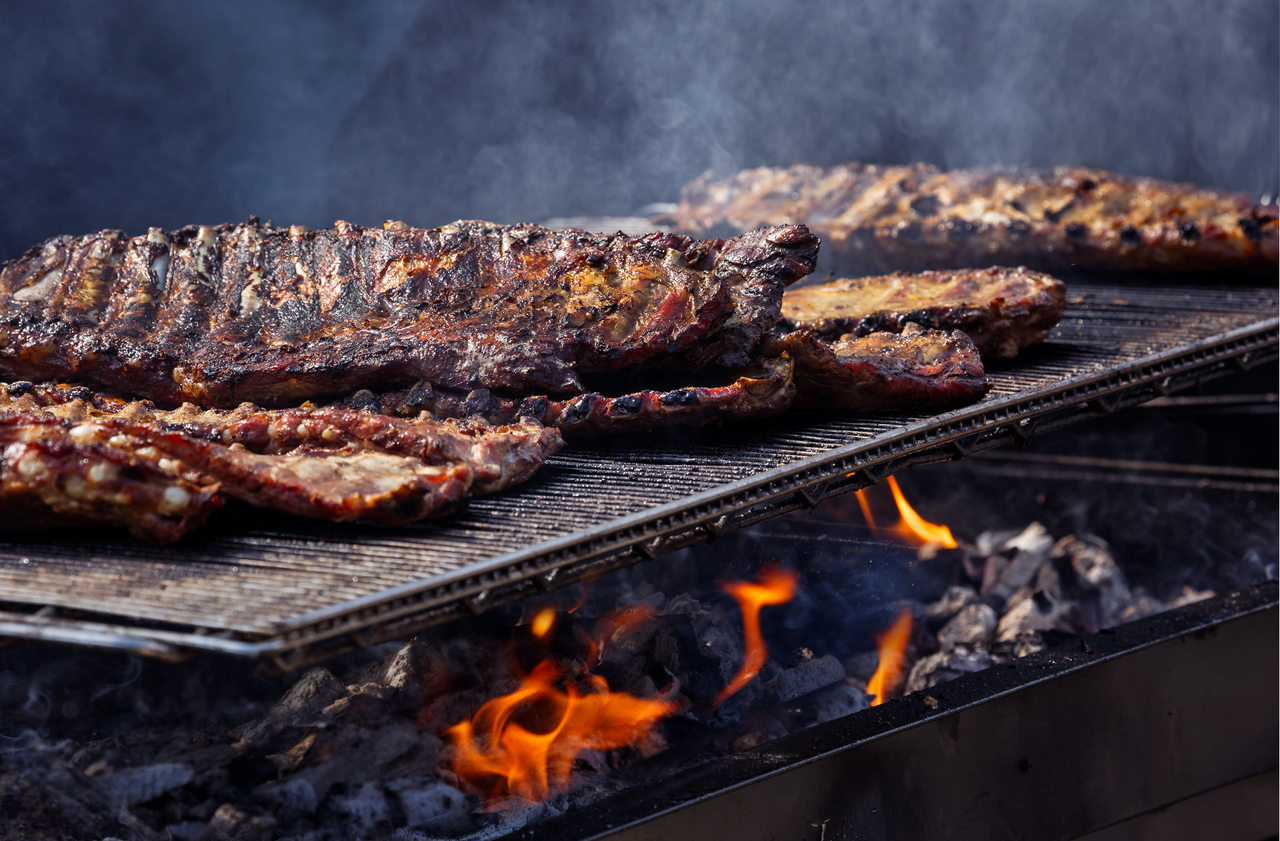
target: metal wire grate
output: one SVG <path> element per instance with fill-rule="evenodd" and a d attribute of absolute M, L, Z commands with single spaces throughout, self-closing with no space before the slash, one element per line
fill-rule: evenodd
<path fill-rule="evenodd" d="M 286 669 L 346 647 L 401 635 L 464 611 L 637 561 L 872 483 L 896 470 L 1025 438 L 1082 417 L 1113 411 L 1276 356 L 1277 290 L 1218 287 L 1159 288 L 1076 284 L 1063 321 L 1044 346 L 992 372 L 995 388 L 976 405 L 933 416 L 883 415 L 856 417 L 804 414 L 706 431 L 681 430 L 574 445 L 553 459 L 527 486 L 475 503 L 453 519 L 396 529 L 331 525 L 238 508 L 176 548 L 141 546 L 112 533 L 6 535 L 0 542 L 0 637 L 40 639 L 174 656 L 202 650 L 271 658 Z"/>

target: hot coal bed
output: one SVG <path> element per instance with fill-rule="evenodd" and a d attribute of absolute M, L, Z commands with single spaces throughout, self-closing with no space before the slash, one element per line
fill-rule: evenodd
<path fill-rule="evenodd" d="M 1261 371 L 1048 436 L 1021 450 L 1006 449 L 902 472 L 894 483 L 926 522 L 907 534 L 889 482 L 665 556 L 289 674 L 269 674 L 241 660 L 204 657 L 177 664 L 22 643 L 0 651 L 0 839 L 691 838 L 1123 837 L 1139 830 L 1171 837 L 1255 838 L 1275 832 L 1277 482 L 1275 368 Z M 949 523 L 955 548 L 928 527 Z"/>

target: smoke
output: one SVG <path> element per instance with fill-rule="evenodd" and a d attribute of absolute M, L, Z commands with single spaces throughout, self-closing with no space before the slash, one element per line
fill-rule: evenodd
<path fill-rule="evenodd" d="M 1259 194 L 1277 192 L 1280 97 L 1277 4 L 1240 0 L 1207 6 L 1184 0 L 1046 2 L 1042 0 L 814 2 L 797 5 L 759 2 L 554 4 L 518 2 L 338 4 L 302 1 L 176 5 L 128 0 L 107 4 L 63 1 L 11 8 L 0 32 L 0 199 L 4 206 L 0 259 L 55 233 L 235 220 L 252 213 L 289 223 L 325 225 L 340 217 L 369 225 L 391 217 L 429 226 L 462 217 L 511 221 L 569 215 L 630 213 L 650 202 L 675 200 L 681 185 L 701 172 L 770 164 L 924 160 L 946 166 L 1079 164 L 1185 180 Z"/>

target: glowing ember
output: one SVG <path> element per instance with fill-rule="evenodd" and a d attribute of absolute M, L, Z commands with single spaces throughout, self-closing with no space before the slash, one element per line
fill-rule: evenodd
<path fill-rule="evenodd" d="M 893 530 L 896 535 L 919 546 L 934 545 L 946 548 L 956 548 L 957 544 L 948 526 L 930 523 L 922 518 L 907 502 L 895 478 L 891 476 L 887 480 L 898 508 L 901 518 Z"/>
<path fill-rule="evenodd" d="M 868 683 L 867 692 L 872 695 L 871 705 L 875 706 L 883 702 L 900 687 L 906 651 L 912 628 L 912 615 L 909 610 L 903 609 L 892 624 L 876 638 L 880 657 L 878 667 Z"/>
<path fill-rule="evenodd" d="M 714 703 L 718 706 L 748 683 L 759 671 L 767 659 L 767 652 L 760 626 L 760 611 L 763 606 L 784 604 L 794 597 L 797 588 L 798 576 L 794 571 L 786 570 L 773 566 L 768 566 L 761 570 L 758 582 L 734 582 L 724 585 L 723 589 L 737 599 L 741 608 L 744 636 L 745 660 L 738 673 L 719 695 Z"/>
<path fill-rule="evenodd" d="M 549 635 L 553 628 L 555 620 L 555 608 L 547 607 L 540 610 L 534 617 L 530 625 L 530 630 L 533 635 L 539 639 L 544 639 Z"/>

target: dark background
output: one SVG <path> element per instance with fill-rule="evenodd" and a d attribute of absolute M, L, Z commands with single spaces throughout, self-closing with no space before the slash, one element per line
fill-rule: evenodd
<path fill-rule="evenodd" d="M 338 217 L 366 225 L 397 217 L 421 226 L 474 217 L 510 222 L 559 216 L 631 213 L 652 202 L 676 200 L 681 185 L 709 167 L 722 171 L 763 164 L 927 161 L 946 166 L 983 164 L 1090 165 L 1274 196 L 1278 184 L 1278 4 L 1272 0 L 1208 3 L 1185 0 L 1016 0 L 812 2 L 368 3 L 275 2 L 161 3 L 12 3 L 0 23 L 0 260 L 54 234 L 236 221 L 250 215 L 322 227 Z"/>

